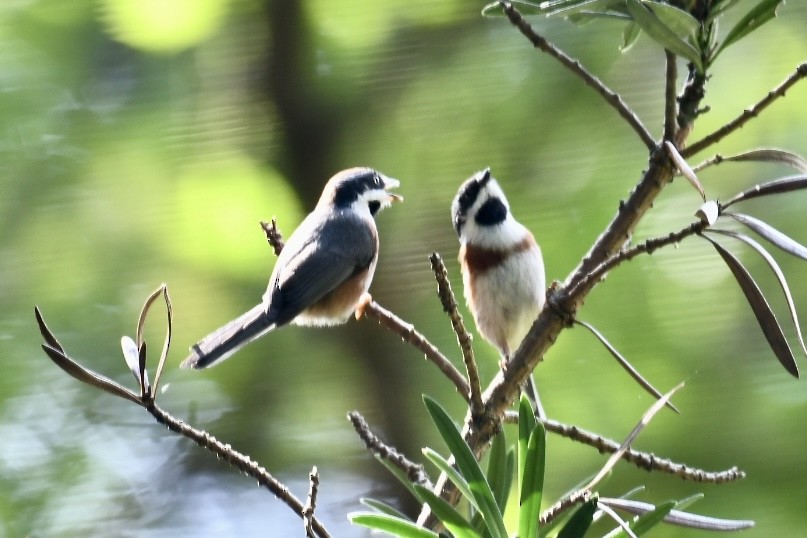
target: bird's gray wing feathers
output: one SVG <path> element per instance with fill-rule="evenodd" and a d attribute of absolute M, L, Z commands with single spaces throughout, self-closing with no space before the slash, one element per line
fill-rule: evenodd
<path fill-rule="evenodd" d="M 377 255 L 377 237 L 374 232 L 374 227 L 357 218 L 338 214 L 320 228 L 319 232 L 311 235 L 309 240 L 289 254 L 289 258 L 284 260 L 279 259 L 278 264 L 285 261 L 271 282 L 265 298 L 271 306 L 269 314 L 279 326 L 291 321 L 301 312 L 318 301 L 358 272 L 369 267 Z M 281 255 L 286 254 L 287 245 Z"/>
<path fill-rule="evenodd" d="M 275 324 L 266 314 L 264 304 L 259 304 L 248 311 L 207 336 L 191 347 L 191 354 L 181 363 L 181 367 L 199 369 L 209 367 L 226 359 L 248 343 L 274 328 Z"/>

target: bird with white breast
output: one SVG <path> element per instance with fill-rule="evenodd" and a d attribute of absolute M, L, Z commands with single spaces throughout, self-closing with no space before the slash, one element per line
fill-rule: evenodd
<path fill-rule="evenodd" d="M 180 365 L 186 368 L 205 368 L 221 362 L 250 342 L 277 328 L 289 324 L 312 326 L 326 326 L 344 323 L 366 298 L 378 260 L 379 241 L 374 217 L 381 209 L 402 198 L 388 190 L 399 186 L 399 181 L 388 177 L 370 168 L 351 168 L 337 173 L 327 183 L 315 208 L 289 237 L 277 260 L 261 303 L 207 336 L 191 347 L 191 354 Z"/>
<path fill-rule="evenodd" d="M 505 362 L 515 352 L 542 308 L 545 300 L 545 277 L 542 253 L 531 232 L 513 217 L 504 193 L 488 168 L 475 174 L 461 185 L 452 204 L 453 225 L 460 241 L 459 259 L 461 266 L 466 301 L 475 321 L 479 333 L 503 355 Z M 540 415 L 544 415 L 530 376 L 527 392 Z"/>

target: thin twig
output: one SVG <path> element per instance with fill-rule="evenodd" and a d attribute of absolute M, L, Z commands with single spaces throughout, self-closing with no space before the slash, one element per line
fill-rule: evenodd
<path fill-rule="evenodd" d="M 696 221 L 679 231 L 670 233 L 666 236 L 648 239 L 644 242 L 631 248 L 622 250 L 610 257 L 590 271 L 585 277 L 566 290 L 566 294 L 570 297 L 578 297 L 587 292 L 598 282 L 603 279 L 608 272 L 623 262 L 628 261 L 641 254 L 651 254 L 656 250 L 662 247 L 678 243 L 689 236 L 699 234 L 709 225 L 702 221 Z"/>
<path fill-rule="evenodd" d="M 470 387 L 470 410 L 473 417 L 480 417 L 484 412 L 484 406 L 481 396 L 481 386 L 478 368 L 474 355 L 472 344 L 472 337 L 466 328 L 462 317 L 458 310 L 458 305 L 452 290 L 447 271 L 442 259 L 438 253 L 434 252 L 430 257 L 431 266 L 438 285 L 438 294 L 444 310 L 448 315 L 457 338 L 458 343 L 461 350 L 467 373 Z"/>
<path fill-rule="evenodd" d="M 665 107 L 664 130 L 663 139 L 667 141 L 673 141 L 677 128 L 677 97 L 676 93 L 677 73 L 677 68 L 676 55 L 665 48 L 666 66 L 665 91 Z"/>
<path fill-rule="evenodd" d="M 530 24 L 526 21 L 518 10 L 509 1 L 501 0 L 499 3 L 510 21 L 532 43 L 534 47 L 552 56 L 573 73 L 582 79 L 586 84 L 597 92 L 633 129 L 648 149 L 652 150 L 656 145 L 655 140 L 638 117 L 628 106 L 619 95 L 608 87 L 594 75 L 583 67 L 579 61 L 572 58 L 560 50 L 534 31 Z"/>
<path fill-rule="evenodd" d="M 693 467 L 631 448 L 622 455 L 623 460 L 649 472 L 661 472 L 676 476 L 682 480 L 703 483 L 722 484 L 736 481 L 745 478 L 745 472 L 735 467 L 721 471 L 708 471 Z M 619 449 L 620 443 L 589 431 L 551 419 L 540 420 L 548 431 L 566 438 L 595 448 L 601 453 L 614 453 Z M 517 423 L 518 416 L 516 411 L 508 411 L 506 415 L 507 422 Z"/>
<path fill-rule="evenodd" d="M 280 254 L 284 246 L 284 242 L 276 224 L 276 220 L 273 216 L 271 223 L 264 221 L 260 221 L 260 224 L 266 236 L 267 240 L 272 247 L 276 256 Z"/>
<path fill-rule="evenodd" d="M 317 467 L 315 465 L 309 474 L 309 489 L 305 505 L 303 509 L 303 522 L 305 534 L 309 538 L 316 538 L 312 525 L 313 518 L 316 507 L 316 505 L 319 483 L 319 475 Z"/>
<path fill-rule="evenodd" d="M 762 110 L 766 108 L 777 99 L 785 96 L 787 90 L 802 79 L 807 76 L 807 61 L 798 66 L 793 74 L 788 77 L 758 102 L 745 110 L 736 118 L 710 134 L 686 148 L 681 152 L 684 157 L 689 157 L 713 145 L 728 135 L 744 126 L 750 120 L 758 116 Z"/>
<path fill-rule="evenodd" d="M 461 396 L 468 402 L 470 387 L 468 382 L 459 370 L 430 342 L 410 324 L 400 318 L 374 301 L 370 301 L 366 306 L 363 313 L 365 317 L 373 318 L 382 326 L 401 337 L 401 339 L 424 353 L 424 357 L 437 366 L 440 370 L 454 385 Z"/>
<path fill-rule="evenodd" d="M 212 453 L 219 459 L 228 463 L 244 474 L 256 480 L 259 485 L 266 488 L 287 505 L 302 518 L 305 506 L 287 487 L 276 479 L 263 467 L 246 455 L 235 450 L 228 444 L 223 443 L 205 431 L 197 429 L 172 416 L 160 408 L 152 401 L 145 409 L 160 423 L 172 431 L 192 440 L 201 447 Z M 311 527 L 320 537 L 325 538 L 330 536 L 323 525 L 312 512 L 311 519 Z"/>
<path fill-rule="evenodd" d="M 423 466 L 415 463 L 410 460 L 393 447 L 385 443 L 372 432 L 364 417 L 357 411 L 350 411 L 347 416 L 359 436 L 364 442 L 367 448 L 377 457 L 387 461 L 402 471 L 412 483 L 418 484 L 429 489 L 433 487 Z"/>
<path fill-rule="evenodd" d="M 565 511 L 574 506 L 588 501 L 591 497 L 591 493 L 587 490 L 578 490 L 561 499 L 540 515 L 539 526 L 543 527 L 550 523 Z"/>

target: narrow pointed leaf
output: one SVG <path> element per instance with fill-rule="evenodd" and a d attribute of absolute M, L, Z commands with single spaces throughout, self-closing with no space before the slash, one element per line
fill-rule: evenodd
<path fill-rule="evenodd" d="M 715 53 L 715 58 L 727 47 L 743 38 L 776 16 L 776 11 L 783 0 L 762 0 L 747 13 L 728 33 L 723 42 Z"/>
<path fill-rule="evenodd" d="M 521 489 L 519 496 L 519 538 L 537 538 L 539 531 L 539 523 L 545 471 L 546 440 L 545 429 L 542 423 L 538 422 L 532 432 L 528 442 L 525 466 Z"/>
<path fill-rule="evenodd" d="M 735 238 L 749 245 L 763 257 L 776 276 L 785 297 L 796 332 L 799 343 L 805 355 L 807 355 L 807 348 L 804 341 L 794 301 L 784 274 L 770 253 L 757 242 L 750 237 L 730 231 L 722 230 L 713 230 L 714 232 Z"/>
<path fill-rule="evenodd" d="M 596 328 L 586 322 L 576 319 L 575 322 L 589 330 L 603 345 L 629 375 L 647 392 L 653 396 L 658 400 L 662 398 L 662 393 L 653 387 L 619 352 Z M 668 402 L 668 407 L 677 413 L 681 413 L 673 404 Z"/>
<path fill-rule="evenodd" d="M 347 516 L 353 524 L 388 533 L 401 538 L 440 538 L 440 535 L 430 530 L 425 529 L 410 521 L 384 514 L 368 513 L 354 513 Z"/>
<path fill-rule="evenodd" d="M 649 36 L 663 47 L 676 55 L 681 56 L 691 61 L 696 67 L 699 72 L 703 73 L 703 67 L 700 53 L 689 43 L 680 37 L 670 28 L 665 24 L 639 0 L 626 0 L 629 14 Z"/>
<path fill-rule="evenodd" d="M 142 341 L 139 348 L 138 364 L 139 378 L 140 382 L 141 396 L 145 396 L 147 394 L 148 384 L 146 370 L 147 348 L 146 342 Z"/>
<path fill-rule="evenodd" d="M 522 15 L 530 15 L 543 14 L 543 10 L 540 8 L 539 3 L 535 3 L 523 0 L 510 0 L 511 4 L 518 8 Z M 487 17 L 500 16 L 504 16 L 504 12 L 500 2 L 497 0 L 486 5 L 482 8 L 481 15 Z"/>
<path fill-rule="evenodd" d="M 431 448 L 422 448 L 422 452 L 441 472 L 446 474 L 448 478 L 457 488 L 463 497 L 467 499 L 471 505 L 479 511 L 479 507 L 474 496 L 471 491 L 467 481 L 451 463 Z"/>
<path fill-rule="evenodd" d="M 462 516 L 457 510 L 430 490 L 419 485 L 415 485 L 416 490 L 430 508 L 435 517 L 450 531 L 455 538 L 481 538 L 469 521 Z"/>
<path fill-rule="evenodd" d="M 723 158 L 720 161 L 739 162 L 747 161 L 750 162 L 770 162 L 785 165 L 803 173 L 807 173 L 807 160 L 797 154 L 780 149 L 770 148 L 762 148 Z"/>
<path fill-rule="evenodd" d="M 412 520 L 396 508 L 389 504 L 379 500 L 368 498 L 361 498 L 360 503 L 375 510 L 380 513 L 395 517 L 404 520 Z"/>
<path fill-rule="evenodd" d="M 156 395 L 160 379 L 167 357 L 172 337 L 173 313 L 172 305 L 166 284 L 162 284 L 159 288 L 162 292 L 166 306 L 167 322 L 166 334 L 163 347 L 155 374 L 152 394 Z"/>
<path fill-rule="evenodd" d="M 631 49 L 638 39 L 641 33 L 641 28 L 633 19 L 624 26 L 622 35 L 623 41 L 619 50 L 624 53 Z"/>
<path fill-rule="evenodd" d="M 522 393 L 519 405 L 519 415 L 518 426 L 519 430 L 518 445 L 518 478 L 517 487 L 520 492 L 522 488 L 522 481 L 525 471 L 527 450 L 530 437 L 536 426 L 536 421 L 534 411 L 528 397 Z"/>
<path fill-rule="evenodd" d="M 510 488 L 512 484 L 512 469 L 508 463 L 508 451 L 504 432 L 503 430 L 494 437 L 489 454 L 487 473 L 487 479 L 492 491 L 497 504 L 501 512 L 504 513 L 509 495 Z"/>
<path fill-rule="evenodd" d="M 142 406 L 139 396 L 112 380 L 102 375 L 96 373 L 82 366 L 70 358 L 61 350 L 56 349 L 47 344 L 42 344 L 42 348 L 52 361 L 70 375 L 76 379 L 82 382 L 100 389 L 114 395 L 131 401 Z"/>
<path fill-rule="evenodd" d="M 749 273 L 737 258 L 716 242 L 705 235 L 701 235 L 713 245 L 729 268 L 740 286 L 771 348 L 780 362 L 789 373 L 795 377 L 799 377 L 798 368 L 794 357 L 776 317 L 770 306 L 758 286 Z"/>
<path fill-rule="evenodd" d="M 53 349 L 64 353 L 64 349 L 47 326 L 41 313 L 37 305 L 35 308 L 35 315 L 41 334 L 46 343 Z"/>
<path fill-rule="evenodd" d="M 139 348 L 143 341 L 143 331 L 147 315 L 153 303 L 163 291 L 163 285 L 151 293 L 147 298 L 141 310 L 138 320 L 136 335 L 135 340 Z"/>
<path fill-rule="evenodd" d="M 664 145 L 668 154 L 678 170 L 690 183 L 699 193 L 703 201 L 706 202 L 706 197 L 704 189 L 701 183 L 698 179 L 695 173 L 686 161 L 680 154 L 673 144 L 669 141 L 665 140 Z"/>
<path fill-rule="evenodd" d="M 755 521 L 745 520 L 730 520 L 703 516 L 673 509 L 664 518 L 664 523 L 689 528 L 713 531 L 737 531 L 753 527 Z M 633 500 L 606 498 L 600 497 L 599 502 L 612 508 L 636 515 L 642 515 L 652 511 L 656 508 L 653 504 Z"/>
<path fill-rule="evenodd" d="M 578 508 L 559 532 L 557 538 L 578 538 L 583 537 L 593 521 L 593 517 L 597 507 L 597 499 L 591 499 Z"/>
<path fill-rule="evenodd" d="M 456 460 L 457 467 L 462 475 L 467 481 L 471 492 L 487 525 L 492 538 L 507 538 L 507 532 L 501 514 L 488 484 L 476 458 L 447 412 L 434 400 L 424 395 L 426 407 L 443 439 Z"/>
<path fill-rule="evenodd" d="M 648 409 L 634 428 L 629 434 L 617 450 L 611 455 L 597 475 L 586 485 L 584 489 L 591 490 L 607 475 L 616 464 L 625 452 L 630 447 L 641 432 L 648 425 L 652 419 L 677 391 L 683 387 L 684 383 L 682 382 L 665 394 Z"/>
<path fill-rule="evenodd" d="M 722 204 L 723 210 L 738 202 L 768 195 L 784 193 L 807 188 L 807 175 L 796 175 L 756 185 L 750 189 L 739 193 L 726 202 Z"/>
<path fill-rule="evenodd" d="M 654 509 L 647 512 L 639 516 L 636 520 L 631 522 L 629 527 L 636 537 L 647 533 L 654 527 L 663 522 L 665 518 L 676 506 L 676 501 L 669 501 L 655 506 Z M 623 529 L 610 538 L 628 538 L 628 533 Z M 608 506 L 605 502 L 601 504 Z"/>
<path fill-rule="evenodd" d="M 807 260 L 807 247 L 799 243 L 777 229 L 764 222 L 749 215 L 740 213 L 724 212 L 723 214 L 732 218 L 751 229 L 762 237 L 781 249 L 786 252 L 802 259 Z"/>
<path fill-rule="evenodd" d="M 643 4 L 650 8 L 654 15 L 677 35 L 686 38 L 694 35 L 699 30 L 701 26 L 700 22 L 687 12 L 669 4 L 652 0 L 642 0 Z"/>

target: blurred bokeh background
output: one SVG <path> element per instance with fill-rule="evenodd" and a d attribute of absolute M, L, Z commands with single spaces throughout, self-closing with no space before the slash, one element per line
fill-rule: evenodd
<path fill-rule="evenodd" d="M 366 319 L 333 329 L 284 328 L 209 372 L 179 371 L 187 345 L 259 301 L 275 259 L 257 223 L 276 215 L 281 231 L 289 234 L 315 202 L 329 175 L 348 166 L 369 165 L 401 180 L 405 202 L 380 214 L 381 255 L 372 292 L 376 300 L 416 326 L 459 365 L 454 336 L 437 300 L 427 255 L 440 251 L 461 291 L 449 205 L 461 180 L 489 165 L 508 193 L 515 215 L 534 232 L 543 248 L 549 280 L 564 279 L 609 220 L 646 165 L 646 151 L 630 129 L 594 93 L 532 46 L 502 18 L 481 18 L 482 3 L 463 0 L 304 0 L 300 2 L 232 0 L 14 0 L 0 6 L 0 536 L 300 536 L 300 520 L 273 497 L 184 439 L 166 432 L 138 408 L 69 379 L 43 355 L 32 311 L 36 303 L 69 352 L 89 366 L 126 384 L 134 383 L 121 358 L 119 339 L 134 333 L 137 315 L 149 291 L 167 281 L 175 309 L 174 340 L 159 399 L 162 407 L 251 455 L 304 499 L 309 469 L 317 464 L 321 475 L 318 513 L 335 536 L 367 536 L 345 520 L 362 496 L 380 497 L 411 511 L 413 505 L 365 450 L 344 416 L 352 409 L 362 412 L 380 435 L 416 459 L 422 446 L 442 448 L 421 404 L 421 393 L 431 394 L 462 419 L 463 401 L 421 354 Z M 693 239 L 620 267 L 589 298 L 580 316 L 596 326 L 662 391 L 687 381 L 676 402 L 683 414 L 660 413 L 636 447 L 708 470 L 740 466 L 749 478 L 723 486 L 693 484 L 620 465 L 602 491 L 613 496 L 645 484 L 638 498 L 654 502 L 706 493 L 692 510 L 721 517 L 755 519 L 758 527 L 745 536 L 794 535 L 807 524 L 802 502 L 807 468 L 807 388 L 777 364 L 737 286 L 710 245 Z M 651 402 L 588 333 L 566 331 L 535 372 L 549 416 L 616 438 L 626 435 Z M 713 108 L 698 124 L 691 141 L 723 124 L 782 80 L 807 58 L 807 4 L 789 2 L 776 20 L 723 54 L 715 68 L 704 103 Z M 616 89 L 658 137 L 662 118 L 663 52 L 646 38 L 622 55 L 620 23 L 576 27 L 564 21 L 532 18 L 530 22 Z M 782 147 L 807 155 L 807 84 L 803 83 L 718 148 L 724 155 L 758 146 Z M 548 496 L 553 499 L 598 469 L 605 457 L 563 439 L 549 438 Z M 678 180 L 664 194 L 637 233 L 637 239 L 676 231 L 692 221 L 699 196 Z M 807 242 L 806 193 L 749 202 L 743 209 Z M 782 167 L 727 164 L 701 174 L 710 197 L 724 198 L 757 182 L 790 173 Z M 759 279 L 782 320 L 789 319 L 770 272 L 757 256 L 727 241 Z M 775 252 L 807 317 L 807 264 Z M 479 337 L 475 346 L 486 380 L 495 374 L 498 357 Z M 159 350 L 165 316 L 155 309 L 147 328 L 152 351 Z M 658 536 L 692 535 L 666 528 Z M 741 0 L 738 13 L 755 4 Z"/>

